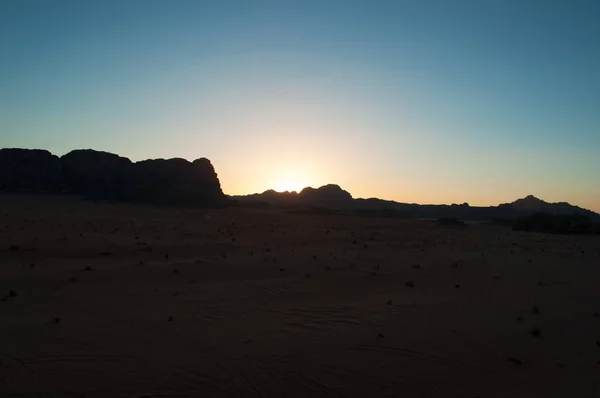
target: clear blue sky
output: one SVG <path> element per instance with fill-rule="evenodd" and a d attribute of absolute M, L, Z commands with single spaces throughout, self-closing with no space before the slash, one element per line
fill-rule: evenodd
<path fill-rule="evenodd" d="M 118 153 L 136 160 L 159 157 L 210 158 L 215 165 L 225 193 L 235 194 L 336 182 L 357 197 L 379 197 L 407 202 L 496 204 L 532 193 L 550 201 L 565 200 L 600 211 L 600 1 L 509 0 L 369 1 L 335 0 L 145 1 L 51 1 L 5 0 L 0 3 L 0 147 L 44 148 L 61 155 L 75 148 L 91 148 Z"/>

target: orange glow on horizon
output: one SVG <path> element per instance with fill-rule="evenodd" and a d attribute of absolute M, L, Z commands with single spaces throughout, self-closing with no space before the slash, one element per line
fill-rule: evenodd
<path fill-rule="evenodd" d="M 279 192 L 289 191 L 293 191 L 300 192 L 304 188 L 310 185 L 309 180 L 303 172 L 296 170 L 275 170 L 274 174 L 275 174 L 272 178 L 273 183 L 271 188 Z"/>

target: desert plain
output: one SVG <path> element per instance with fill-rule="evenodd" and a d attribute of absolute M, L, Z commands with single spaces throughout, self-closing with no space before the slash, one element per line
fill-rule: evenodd
<path fill-rule="evenodd" d="M 2 195 L 0 205 L 0 396 L 13 397 L 424 397 L 600 397 L 600 241 L 598 237 L 515 232 L 504 226 L 473 223 L 465 227 L 443 227 L 431 221 L 306 214 L 260 209 L 190 209 L 86 202 L 78 198 Z"/>

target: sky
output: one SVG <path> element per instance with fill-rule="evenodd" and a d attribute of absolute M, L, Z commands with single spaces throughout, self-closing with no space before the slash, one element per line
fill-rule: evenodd
<path fill-rule="evenodd" d="M 600 0 L 416 0 L 412 1 L 292 0 L 172 0 L 72 0 L 4 0 L 0 2 L 0 147 L 44 148 L 60 156 L 73 149 L 90 148 L 121 154 L 135 161 L 151 158 L 209 158 L 215 167 L 225 194 L 242 194 L 336 183 L 356 197 L 375 197 L 413 203 L 464 203 L 492 206 L 532 194 L 548 201 L 567 201 L 600 212 Z"/>

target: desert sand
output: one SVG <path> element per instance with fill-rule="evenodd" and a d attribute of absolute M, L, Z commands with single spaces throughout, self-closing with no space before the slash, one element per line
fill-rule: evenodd
<path fill-rule="evenodd" d="M 293 214 L 272 210 L 238 209 L 206 210 L 92 203 L 72 198 L 52 197 L 0 196 L 0 395 L 11 397 L 329 397 L 600 397 L 600 239 L 592 236 L 564 236 L 514 232 L 504 227 L 476 223 L 465 227 L 441 227 L 430 221 Z"/>

